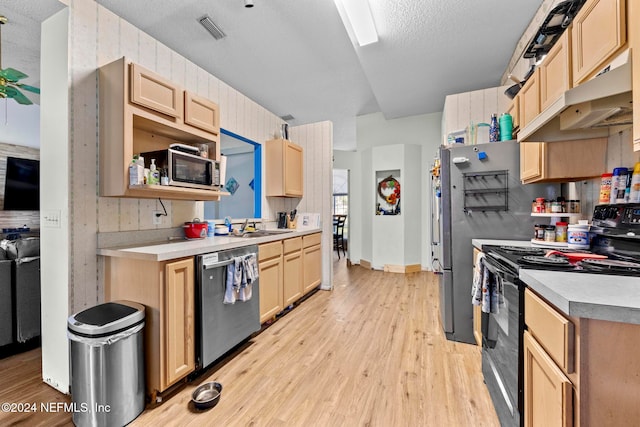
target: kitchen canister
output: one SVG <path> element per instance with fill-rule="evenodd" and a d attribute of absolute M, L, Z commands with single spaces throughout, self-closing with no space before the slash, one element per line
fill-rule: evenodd
<path fill-rule="evenodd" d="M 610 200 L 611 193 L 612 179 L 613 173 L 605 173 L 601 175 L 601 183 L 599 200 L 599 204 L 609 204 Z"/>
<path fill-rule="evenodd" d="M 567 228 L 567 236 L 568 248 L 573 249 L 589 249 L 589 232 L 590 226 L 587 224 L 570 224 Z"/>
<path fill-rule="evenodd" d="M 500 141 L 506 141 L 512 139 L 513 127 L 513 122 L 512 117 L 509 113 L 505 113 L 500 116 L 499 122 L 500 132 Z"/>

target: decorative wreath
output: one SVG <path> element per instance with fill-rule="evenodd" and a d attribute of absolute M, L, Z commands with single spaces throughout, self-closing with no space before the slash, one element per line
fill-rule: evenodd
<path fill-rule="evenodd" d="M 400 183 L 394 178 L 390 175 L 378 183 L 377 190 L 379 196 L 383 199 L 389 204 L 393 206 L 399 201 L 400 197 Z M 383 190 L 387 190 L 391 189 L 393 192 L 386 194 Z"/>

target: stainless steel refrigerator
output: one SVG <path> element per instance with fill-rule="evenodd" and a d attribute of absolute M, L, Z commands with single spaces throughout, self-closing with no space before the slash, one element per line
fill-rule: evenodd
<path fill-rule="evenodd" d="M 432 264 L 439 277 L 441 322 L 447 339 L 474 344 L 471 293 L 473 270 L 473 254 L 472 239 L 530 240 L 533 236 L 534 224 L 548 221 L 530 216 L 532 201 L 537 197 L 552 199 L 559 195 L 559 184 L 530 184 L 524 185 L 520 184 L 519 146 L 516 140 L 470 146 L 440 147 L 438 154 L 440 165 L 439 177 L 432 177 Z"/>

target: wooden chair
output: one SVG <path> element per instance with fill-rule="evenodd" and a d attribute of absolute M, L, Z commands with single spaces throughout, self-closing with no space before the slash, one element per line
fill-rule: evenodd
<path fill-rule="evenodd" d="M 333 215 L 333 238 L 334 250 L 336 250 L 340 260 L 340 249 L 342 249 L 343 255 L 347 256 L 346 255 L 344 240 L 344 227 L 346 220 L 347 215 Z"/>

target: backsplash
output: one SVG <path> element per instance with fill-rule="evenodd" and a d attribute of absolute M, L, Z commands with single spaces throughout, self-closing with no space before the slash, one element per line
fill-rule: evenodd
<path fill-rule="evenodd" d="M 36 148 L 2 143 L 0 142 L 0 228 L 14 228 L 21 227 L 25 225 L 30 228 L 39 228 L 39 211 L 5 211 L 1 209 L 4 205 L 4 194 L 6 171 L 7 161 L 7 157 L 15 157 L 39 160 L 40 156 L 40 151 Z"/>

